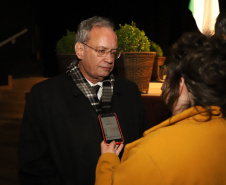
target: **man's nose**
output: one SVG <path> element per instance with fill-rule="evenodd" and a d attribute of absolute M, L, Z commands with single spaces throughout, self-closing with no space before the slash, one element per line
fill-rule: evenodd
<path fill-rule="evenodd" d="M 106 57 L 105 55 L 105 60 L 109 63 L 113 63 L 115 59 L 111 54 L 110 50 L 109 53 L 108 51 Z"/>

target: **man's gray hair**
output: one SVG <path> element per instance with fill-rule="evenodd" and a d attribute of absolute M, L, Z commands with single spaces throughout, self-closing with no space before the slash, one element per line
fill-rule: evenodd
<path fill-rule="evenodd" d="M 108 19 L 104 17 L 96 16 L 95 16 L 81 22 L 78 27 L 76 35 L 76 39 L 75 42 L 86 42 L 89 38 L 88 39 L 89 33 L 93 27 L 106 27 L 111 29 L 114 30 L 114 26 L 113 22 L 112 22 Z"/>

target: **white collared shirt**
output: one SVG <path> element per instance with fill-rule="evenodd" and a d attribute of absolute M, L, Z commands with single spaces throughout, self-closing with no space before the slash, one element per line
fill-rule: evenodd
<path fill-rule="evenodd" d="M 100 100 L 100 99 L 102 95 L 103 86 L 103 82 L 99 82 L 95 84 L 94 84 L 88 80 L 86 79 L 91 86 L 91 87 L 97 85 L 101 86 L 100 87 L 99 90 L 97 94 L 98 99 Z"/>

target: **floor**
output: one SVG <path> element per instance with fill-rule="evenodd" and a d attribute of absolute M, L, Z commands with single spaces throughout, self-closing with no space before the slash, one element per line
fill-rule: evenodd
<path fill-rule="evenodd" d="M 17 173 L 18 169 L 17 150 L 18 143 L 19 131 L 21 123 L 21 120 L 12 120 L 8 119 L 10 120 L 0 120 L 0 184 L 3 185 L 18 185 L 18 178 Z"/>
<path fill-rule="evenodd" d="M 0 185 L 19 185 L 18 178 L 18 161 L 17 154 L 18 144 L 19 132 L 23 115 L 23 112 L 25 104 L 25 94 L 30 91 L 31 87 L 36 83 L 45 79 L 41 77 L 18 79 L 13 79 L 10 77 L 8 86 L 0 86 Z"/>

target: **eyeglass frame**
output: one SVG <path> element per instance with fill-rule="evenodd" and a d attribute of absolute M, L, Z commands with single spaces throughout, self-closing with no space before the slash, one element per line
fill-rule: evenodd
<path fill-rule="evenodd" d="M 117 49 L 111 49 L 110 51 L 106 51 L 106 49 L 103 49 L 104 50 L 104 54 L 101 54 L 100 51 L 101 49 L 97 49 L 92 47 L 88 45 L 83 42 L 81 42 L 82 44 L 88 47 L 96 52 L 98 57 L 106 57 L 110 52 L 110 54 L 114 54 L 115 56 L 114 55 L 114 59 L 118 59 L 121 55 L 121 53 L 119 52 L 117 52 Z M 115 54 L 113 53 L 111 52 L 114 50 L 116 50 L 116 52 Z"/>

